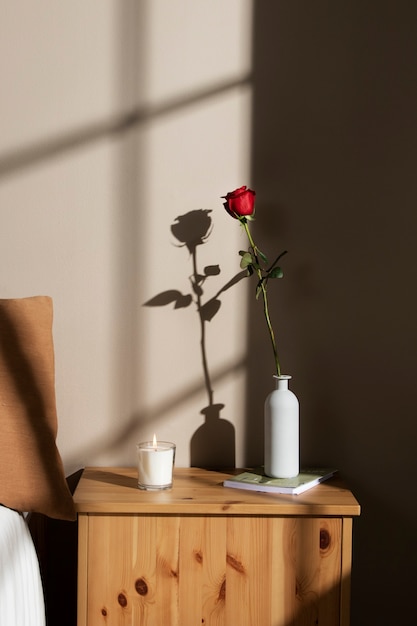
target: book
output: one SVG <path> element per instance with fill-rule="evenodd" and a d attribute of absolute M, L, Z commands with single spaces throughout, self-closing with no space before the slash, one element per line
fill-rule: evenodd
<path fill-rule="evenodd" d="M 263 468 L 246 471 L 223 481 L 223 486 L 233 488 L 280 494 L 298 495 L 310 489 L 333 476 L 338 471 L 332 468 L 302 468 L 298 476 L 291 478 L 272 478 L 264 474 Z"/>

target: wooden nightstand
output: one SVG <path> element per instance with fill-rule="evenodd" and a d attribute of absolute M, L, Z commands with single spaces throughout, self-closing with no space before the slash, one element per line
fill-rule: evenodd
<path fill-rule="evenodd" d="M 359 503 L 336 477 L 299 496 L 279 496 L 222 487 L 222 481 L 230 474 L 193 468 L 175 469 L 173 490 L 157 492 L 142 491 L 137 488 L 137 471 L 132 468 L 86 468 L 74 495 L 79 521 L 78 602 L 78 626 L 311 626 L 349 626 L 349 614 L 352 537 L 352 519 L 360 513 Z"/>

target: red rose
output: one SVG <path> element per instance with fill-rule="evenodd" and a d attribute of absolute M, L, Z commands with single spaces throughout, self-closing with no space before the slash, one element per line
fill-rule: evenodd
<path fill-rule="evenodd" d="M 231 192 L 227 193 L 227 195 L 222 197 L 227 201 L 224 204 L 225 209 L 232 217 L 237 218 L 251 216 L 253 215 L 255 208 L 255 191 L 248 189 L 245 185 Z"/>

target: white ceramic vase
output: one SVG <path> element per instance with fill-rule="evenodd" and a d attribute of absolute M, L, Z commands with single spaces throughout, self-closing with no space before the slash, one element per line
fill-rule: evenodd
<path fill-rule="evenodd" d="M 275 478 L 289 478 L 299 475 L 299 403 L 297 397 L 288 387 L 288 382 L 292 376 L 274 376 L 276 383 L 276 388 L 270 393 L 265 402 L 264 418 L 265 422 L 264 456 L 265 474 Z"/>

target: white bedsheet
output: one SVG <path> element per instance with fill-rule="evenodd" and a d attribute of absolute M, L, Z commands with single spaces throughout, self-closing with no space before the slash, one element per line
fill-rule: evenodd
<path fill-rule="evenodd" d="M 45 612 L 43 592 L 38 560 L 30 533 L 23 515 L 0 505 L 0 626 L 45 626 Z"/>

